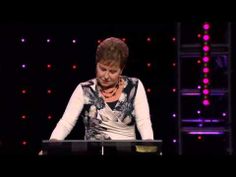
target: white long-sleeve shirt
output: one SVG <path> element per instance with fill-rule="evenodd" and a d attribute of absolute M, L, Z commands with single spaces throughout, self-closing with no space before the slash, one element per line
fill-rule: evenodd
<path fill-rule="evenodd" d="M 50 137 L 50 139 L 56 139 L 61 140 L 65 139 L 75 125 L 77 121 L 81 114 L 84 119 L 85 127 L 85 139 L 96 139 L 129 140 L 136 139 L 135 130 L 135 122 L 139 132 L 143 140 L 147 139 L 154 140 L 152 126 L 148 102 L 146 94 L 144 87 L 142 83 L 139 79 L 123 76 L 125 83 L 124 89 L 113 110 L 109 106 L 99 95 L 96 85 L 97 84 L 96 79 L 93 79 L 79 84 L 74 91 L 68 103 L 64 113 L 62 117 L 57 124 Z"/>

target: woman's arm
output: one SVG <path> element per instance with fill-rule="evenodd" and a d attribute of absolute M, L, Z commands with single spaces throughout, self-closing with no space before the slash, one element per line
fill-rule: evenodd
<path fill-rule="evenodd" d="M 83 90 L 81 84 L 79 84 L 74 91 L 68 103 L 64 113 L 62 117 L 57 124 L 50 137 L 50 141 L 52 139 L 58 140 L 62 140 L 69 134 L 76 123 L 77 120 L 83 108 L 84 103 L 84 99 Z"/>
<path fill-rule="evenodd" d="M 138 86 L 134 102 L 134 106 L 136 118 L 136 121 L 137 127 L 142 139 L 145 140 L 150 139 L 148 140 L 153 140 L 154 138 L 153 132 L 152 125 L 150 117 L 150 113 L 149 106 L 145 90 L 143 85 L 141 81 L 139 79 L 138 84 Z"/>

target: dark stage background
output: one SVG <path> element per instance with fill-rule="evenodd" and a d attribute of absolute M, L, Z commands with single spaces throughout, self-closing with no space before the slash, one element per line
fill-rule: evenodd
<path fill-rule="evenodd" d="M 231 95 L 227 94 L 222 97 L 210 97 L 212 101 L 210 106 L 211 112 L 204 108 L 200 111 L 207 117 L 207 114 L 218 119 L 222 119 L 221 113 L 225 113 L 223 125 L 232 127 L 232 133 L 225 132 L 219 135 L 191 135 L 183 133 L 179 126 L 180 116 L 178 112 L 180 102 L 178 100 L 179 91 L 178 86 L 178 59 L 180 40 L 178 36 L 178 22 L 173 22 L 154 24 L 19 24 L 0 24 L 0 75 L 1 79 L 0 140 L 1 154 L 37 154 L 41 147 L 41 140 L 49 138 L 50 134 L 63 113 L 70 97 L 77 84 L 95 77 L 95 55 L 96 47 L 100 40 L 113 36 L 121 38 L 130 46 L 130 57 L 124 75 L 141 78 L 147 91 L 155 137 L 155 139 L 163 139 L 163 155 L 179 154 L 180 141 L 183 148 L 183 154 L 228 154 L 228 140 L 231 134 L 231 141 L 235 136 L 235 85 L 234 81 L 235 75 L 235 47 L 236 23 L 231 23 L 231 42 L 230 49 L 231 59 L 227 53 L 226 56 L 231 62 L 232 73 L 228 73 L 229 60 L 225 67 L 214 59 L 210 61 L 212 83 L 209 88 L 220 87 L 228 89 L 228 74 L 231 74 Z M 202 75 L 199 71 L 202 63 L 198 63 L 199 58 L 192 55 L 187 63 L 182 62 L 182 82 L 187 81 L 181 86 L 194 89 L 201 83 Z M 185 43 L 202 45 L 201 35 L 203 34 L 202 23 L 189 23 L 181 23 L 181 42 Z M 211 44 L 218 43 L 228 44 L 227 22 L 210 23 Z M 202 107 L 201 102 L 190 96 L 182 110 L 183 116 L 198 118 L 197 110 Z M 67 139 L 83 139 L 83 123 L 81 118 Z M 202 126 L 215 127 L 214 123 L 208 122 Z M 232 109 L 232 114 L 228 113 L 230 105 Z M 227 124 L 230 117 L 233 124 Z M 233 141 L 233 149 L 235 149 L 235 142 Z M 182 141 L 178 140 L 181 134 Z M 232 102 L 228 104 L 229 97 Z"/>

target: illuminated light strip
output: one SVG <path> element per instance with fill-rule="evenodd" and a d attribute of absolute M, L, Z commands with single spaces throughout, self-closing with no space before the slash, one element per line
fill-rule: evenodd
<path fill-rule="evenodd" d="M 209 90 L 208 85 L 209 87 L 209 82 L 210 82 L 208 77 L 209 71 L 208 65 L 209 63 L 209 53 L 211 49 L 210 45 L 209 44 L 210 35 L 209 34 L 209 30 L 210 26 L 208 22 L 205 22 L 203 25 L 203 32 L 204 34 L 202 36 L 203 44 L 202 48 L 203 54 L 203 58 L 202 58 L 204 66 L 203 68 L 203 72 L 204 76 L 202 80 L 204 88 L 203 86 L 204 91 L 203 89 L 200 94 L 204 96 L 202 102 L 202 103 L 204 106 L 208 106 L 210 105 L 209 96 Z M 207 61 L 206 59 L 207 56 Z"/>
<path fill-rule="evenodd" d="M 215 123 L 220 122 L 224 122 L 224 120 L 220 119 L 183 119 L 182 122 L 196 122 L 200 123 L 205 122 L 217 122 Z"/>
<path fill-rule="evenodd" d="M 220 135 L 225 133 L 221 131 L 212 131 L 214 132 L 210 131 L 206 132 L 208 131 L 204 132 L 200 131 L 196 132 L 190 131 L 192 132 L 188 132 L 188 134 L 195 135 Z"/>

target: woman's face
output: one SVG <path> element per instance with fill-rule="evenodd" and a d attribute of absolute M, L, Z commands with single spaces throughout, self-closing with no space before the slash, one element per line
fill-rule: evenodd
<path fill-rule="evenodd" d="M 119 64 L 105 63 L 101 61 L 102 62 L 98 62 L 96 66 L 96 76 L 97 80 L 101 86 L 105 88 L 109 88 L 115 86 L 117 83 L 119 79 L 119 77 L 122 72 L 122 71 Z"/>

